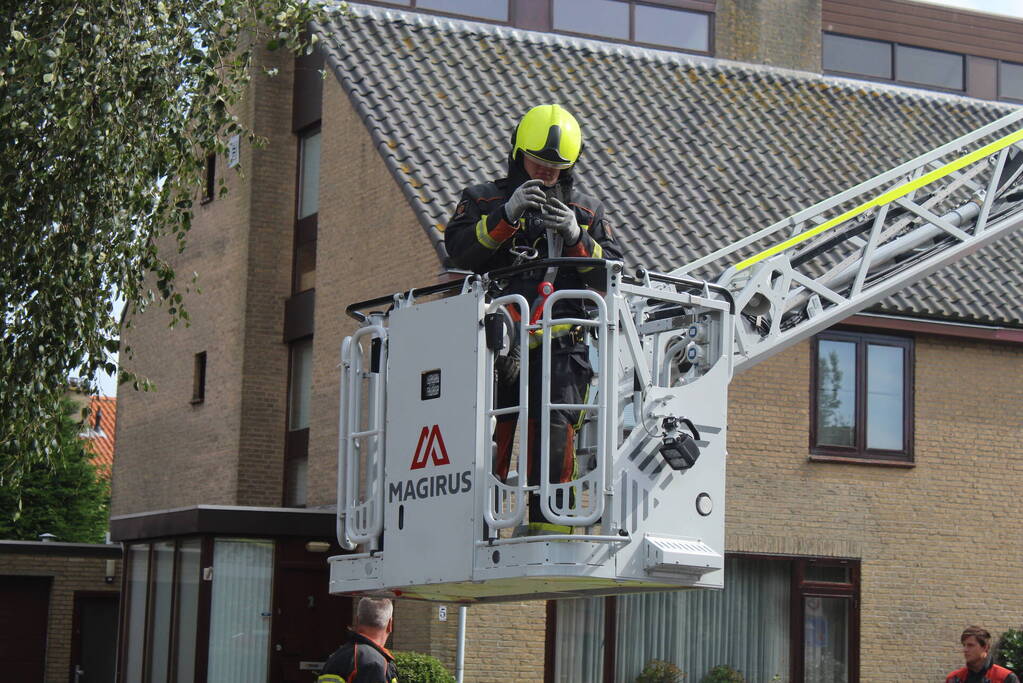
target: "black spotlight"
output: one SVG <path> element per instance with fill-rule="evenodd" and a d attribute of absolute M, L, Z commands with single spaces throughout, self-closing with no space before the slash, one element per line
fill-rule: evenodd
<path fill-rule="evenodd" d="M 696 462 L 700 455 L 700 449 L 697 442 L 700 438 L 699 432 L 689 419 L 668 417 L 664 420 L 663 425 L 666 434 L 659 449 L 659 453 L 670 468 L 677 471 L 689 470 Z M 677 431 L 680 422 L 689 428 L 692 434 Z"/>

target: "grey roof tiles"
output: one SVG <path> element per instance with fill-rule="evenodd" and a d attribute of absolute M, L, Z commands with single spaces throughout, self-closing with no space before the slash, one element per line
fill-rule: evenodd
<path fill-rule="evenodd" d="M 580 184 L 602 198 L 630 263 L 669 271 L 1006 114 L 1008 105 L 651 50 L 394 11 L 359 8 L 320 27 L 328 65 L 350 97 L 422 225 L 443 257 L 443 228 L 463 186 L 503 175 L 512 127 L 531 105 L 559 102 L 580 119 L 586 146 L 576 171 Z M 1023 328 L 1023 234 L 1018 233 L 982 250 L 880 303 L 873 310 L 902 315 Z"/>

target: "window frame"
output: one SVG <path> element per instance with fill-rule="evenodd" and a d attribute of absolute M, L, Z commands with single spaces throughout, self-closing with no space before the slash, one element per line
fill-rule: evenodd
<path fill-rule="evenodd" d="M 832 329 L 820 333 L 813 338 L 811 345 L 810 381 L 809 400 L 810 406 L 809 459 L 813 461 L 834 461 L 869 464 L 881 464 L 908 467 L 914 466 L 914 425 L 915 403 L 914 379 L 915 369 L 915 340 L 911 337 L 858 332 L 842 329 Z M 856 372 L 854 389 L 855 395 L 855 428 L 854 447 L 818 444 L 819 427 L 818 422 L 818 390 L 819 350 L 821 341 L 851 342 L 855 344 Z M 867 370 L 866 356 L 869 345 L 889 346 L 902 348 L 904 353 L 903 374 L 903 448 L 899 450 L 868 448 L 866 444 L 867 426 L 867 397 L 866 392 Z"/>

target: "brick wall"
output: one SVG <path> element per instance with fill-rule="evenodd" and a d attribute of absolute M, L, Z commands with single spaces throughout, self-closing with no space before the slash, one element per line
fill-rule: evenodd
<path fill-rule="evenodd" d="M 916 341 L 915 468 L 808 462 L 810 345 L 806 342 L 737 377 L 732 385 L 727 494 L 727 547 L 730 551 L 854 557 L 862 559 L 861 680 L 936 680 L 962 662 L 956 647 L 959 633 L 968 624 L 979 623 L 993 632 L 1020 627 L 1023 610 L 1023 557 L 1017 552 L 1023 504 L 1016 490 L 1023 479 L 1023 417 L 1023 347 L 923 336 Z M 890 656 L 893 636 L 900 644 L 898 657 Z"/>
<path fill-rule="evenodd" d="M 470 606 L 467 611 L 464 680 L 476 683 L 502 683 L 506 681 L 542 681 L 545 649 L 546 604 L 543 600 L 492 605 Z M 447 621 L 439 621 L 437 604 L 401 601 L 396 604 L 394 649 L 427 653 L 437 657 L 451 672 L 455 672 L 459 611 L 457 604 L 447 604 Z"/>
<path fill-rule="evenodd" d="M 116 560 L 116 575 L 113 583 L 109 584 L 104 581 L 107 557 L 37 554 L 28 551 L 24 553 L 0 553 L 0 582 L 6 576 L 43 576 L 52 577 L 50 594 L 44 683 L 68 683 L 71 664 L 72 623 L 75 591 L 82 591 L 118 593 L 121 580 L 121 559 Z M 116 633 L 110 637 L 116 639 Z"/>
<path fill-rule="evenodd" d="M 799 70 L 820 71 L 821 37 L 821 0 L 718 0 L 715 18 L 715 55 L 720 58 Z"/>
<path fill-rule="evenodd" d="M 256 131 L 270 141 L 260 149 L 242 141 L 239 168 L 228 170 L 226 159 L 217 159 L 217 180 L 225 179 L 229 194 L 198 207 L 185 251 L 178 255 L 171 244 L 162 253 L 176 268 L 179 288 L 188 285 L 194 271 L 201 291 L 185 295 L 191 324 L 169 328 L 167 312 L 158 306 L 134 318 L 122 334 L 122 348 L 133 347 L 134 358 L 121 354 L 121 363 L 155 382 L 156 390 L 140 393 L 122 385 L 118 391 L 119 414 L 112 493 L 112 516 L 199 504 L 275 505 L 280 504 L 287 372 L 287 349 L 282 341 L 283 305 L 289 291 L 295 178 L 295 145 L 290 133 L 291 57 L 262 56 L 282 73 L 272 79 L 256 66 L 251 95 L 241 106 L 241 119 L 251 122 L 257 115 Z M 194 354 L 207 351 L 205 402 L 192 404 Z M 259 193 L 251 192 L 252 182 L 258 183 Z"/>

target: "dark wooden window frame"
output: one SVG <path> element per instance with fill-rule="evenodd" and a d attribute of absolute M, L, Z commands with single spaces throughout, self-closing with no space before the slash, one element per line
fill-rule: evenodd
<path fill-rule="evenodd" d="M 914 465 L 914 373 L 915 359 L 914 338 L 849 331 L 842 328 L 819 333 L 813 340 L 811 349 L 809 458 L 814 461 L 834 461 L 865 464 L 878 464 L 910 467 Z M 855 447 L 845 447 L 830 445 L 818 445 L 817 402 L 818 366 L 819 344 L 820 340 L 851 342 L 856 344 L 855 412 L 856 426 Z M 904 401 L 903 406 L 903 448 L 899 450 L 871 449 L 866 447 L 866 347 L 871 344 L 898 347 L 904 349 L 903 382 Z"/>
<path fill-rule="evenodd" d="M 853 72 L 829 70 L 821 70 L 827 74 L 874 82 L 891 83 L 929 90 L 960 94 L 966 93 L 968 89 L 966 62 L 966 54 L 958 52 L 871 38 L 830 31 L 822 31 L 822 52 L 823 50 L 823 37 L 831 35 L 869 42 L 885 44 L 889 47 L 891 54 L 891 78 L 884 78 Z M 960 57 L 963 65 L 962 69 L 963 89 L 948 88 L 898 79 L 897 46 L 907 47 L 935 52 L 942 52 Z"/>
<path fill-rule="evenodd" d="M 859 657 L 861 560 L 850 558 L 826 558 L 746 553 L 726 553 L 728 559 L 763 560 L 788 563 L 791 578 L 790 599 L 790 678 L 793 683 L 803 682 L 803 662 L 805 642 L 804 602 L 807 597 L 823 597 L 842 598 L 850 600 L 848 644 L 849 666 L 849 681 L 859 680 Z M 617 596 L 604 597 L 603 683 L 613 683 L 616 660 L 616 648 Z M 544 683 L 555 683 L 554 674 L 557 622 L 557 601 L 548 600 L 546 607 L 545 650 L 544 655 Z M 848 568 L 850 579 L 846 582 L 813 581 L 806 579 L 806 569 L 811 566 L 831 566 Z"/>

